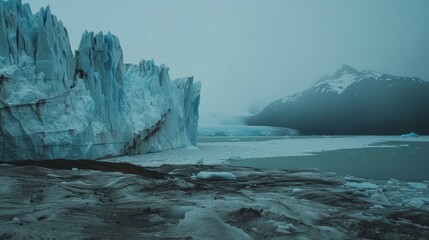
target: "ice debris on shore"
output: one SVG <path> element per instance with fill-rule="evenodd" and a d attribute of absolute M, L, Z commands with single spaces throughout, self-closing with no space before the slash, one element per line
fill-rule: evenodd
<path fill-rule="evenodd" d="M 219 180 L 231 181 L 236 180 L 236 178 L 234 174 L 226 172 L 207 172 L 201 171 L 203 172 L 199 172 L 194 178 L 195 179 L 214 180 Z"/>
<path fill-rule="evenodd" d="M 116 237 L 126 239 L 237 239 L 422 239 L 429 239 L 429 190 L 416 190 L 403 181 L 388 185 L 386 181 L 368 180 L 363 181 L 379 187 L 375 189 L 361 188 L 351 188 L 345 183 L 363 183 L 362 179 L 308 169 L 300 170 L 260 170 L 230 166 L 182 165 L 165 165 L 147 170 L 160 172 L 170 177 L 161 179 L 120 173 L 85 170 L 74 172 L 67 170 L 54 170 L 40 167 L 1 165 L 0 170 L 0 203 L 0 238 L 10 239 L 45 238 L 47 233 L 54 239 L 74 239 L 78 238 L 101 239 Z M 197 175 L 202 172 L 215 173 L 225 172 L 235 175 L 236 181 L 210 181 L 203 179 L 191 180 L 190 176 Z"/>

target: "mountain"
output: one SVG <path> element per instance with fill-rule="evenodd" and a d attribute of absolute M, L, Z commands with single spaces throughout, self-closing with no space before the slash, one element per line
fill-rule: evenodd
<path fill-rule="evenodd" d="M 303 92 L 294 94 L 278 100 L 270 104 L 259 113 L 248 118 L 246 122 L 250 125 L 262 125 L 295 128 L 303 135 L 396 135 L 415 131 L 419 134 L 429 134 L 429 82 L 413 77 L 400 77 L 372 71 L 359 71 L 348 65 L 344 65 L 331 76 L 324 76 L 311 87 Z"/>
<path fill-rule="evenodd" d="M 123 57 L 119 39 L 110 33 L 102 33 L 84 32 L 78 50 L 73 54 L 70 45 L 67 31 L 63 24 L 53 15 L 48 7 L 33 15 L 28 4 L 22 4 L 20 0 L 0 1 L 0 160 L 11 161 L 26 159 L 95 159 L 104 157 L 151 152 L 196 144 L 200 90 L 200 82 L 194 82 L 192 77 L 170 80 L 167 67 L 155 65 L 153 61 L 142 61 L 137 65 L 123 63 Z"/>

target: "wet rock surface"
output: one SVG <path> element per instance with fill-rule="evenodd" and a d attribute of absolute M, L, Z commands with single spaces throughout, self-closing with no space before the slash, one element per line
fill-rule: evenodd
<path fill-rule="evenodd" d="M 262 170 L 250 168 L 227 166 L 185 165 L 166 165 L 146 169 L 158 173 L 165 178 L 91 170 L 84 170 L 77 168 L 66 170 L 51 169 L 34 166 L 16 166 L 1 164 L 0 169 L 0 239 L 198 239 L 429 239 L 429 195 L 426 183 L 408 183 L 396 181 L 375 181 L 330 173 L 326 173 L 311 169 L 293 170 Z M 205 180 L 194 177 L 201 172 L 228 172 L 235 176 L 237 180 Z"/>

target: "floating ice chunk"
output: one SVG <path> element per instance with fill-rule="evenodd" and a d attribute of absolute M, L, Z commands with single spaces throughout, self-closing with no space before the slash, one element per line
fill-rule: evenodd
<path fill-rule="evenodd" d="M 401 135 L 401 137 L 418 137 L 418 136 L 415 132 L 411 132 L 411 133 Z"/>
<path fill-rule="evenodd" d="M 244 159 L 242 157 L 238 156 L 233 156 L 228 159 L 229 160 L 238 161 Z"/>
<path fill-rule="evenodd" d="M 400 184 L 400 181 L 392 178 L 386 182 L 388 183 L 386 184 L 393 185 Z"/>
<path fill-rule="evenodd" d="M 234 174 L 226 172 L 199 172 L 195 177 L 196 179 L 213 180 L 228 180 L 233 181 L 231 180 L 236 180 L 236 178 Z"/>
<path fill-rule="evenodd" d="M 414 182 L 408 182 L 407 184 L 412 188 L 420 190 L 427 190 L 428 188 L 428 184 L 424 183 Z"/>
<path fill-rule="evenodd" d="M 383 209 L 386 207 L 383 207 L 383 206 L 379 204 L 374 204 L 376 205 L 372 206 L 372 208 L 377 209 Z"/>
<path fill-rule="evenodd" d="M 191 146 L 193 145 L 187 147 L 185 148 L 186 150 L 195 151 L 200 149 L 196 146 Z"/>
<path fill-rule="evenodd" d="M 78 171 L 79 169 L 75 167 L 74 167 L 70 170 L 74 171 Z"/>
<path fill-rule="evenodd" d="M 378 189 L 378 186 L 372 183 L 366 182 L 357 183 L 355 182 L 348 182 L 344 184 L 345 186 L 353 188 L 364 189 Z"/>
<path fill-rule="evenodd" d="M 292 191 L 292 193 L 296 193 L 304 191 L 300 188 L 293 188 Z"/>
<path fill-rule="evenodd" d="M 20 223 L 21 221 L 21 219 L 17 217 L 14 217 L 12 220 L 12 222 L 16 223 Z"/>

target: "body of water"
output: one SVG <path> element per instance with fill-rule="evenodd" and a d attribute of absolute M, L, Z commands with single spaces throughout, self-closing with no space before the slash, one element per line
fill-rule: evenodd
<path fill-rule="evenodd" d="M 345 149 L 319 152 L 309 156 L 291 156 L 279 157 L 249 158 L 238 161 L 228 161 L 229 164 L 236 166 L 244 166 L 260 168 L 277 169 L 312 168 L 316 168 L 321 171 L 341 173 L 365 178 L 385 180 L 392 178 L 405 181 L 429 181 L 429 142 L 396 141 L 394 142 L 385 142 L 379 145 L 387 145 L 391 147 L 381 147 L 373 148 L 373 147 L 354 149 Z"/>

